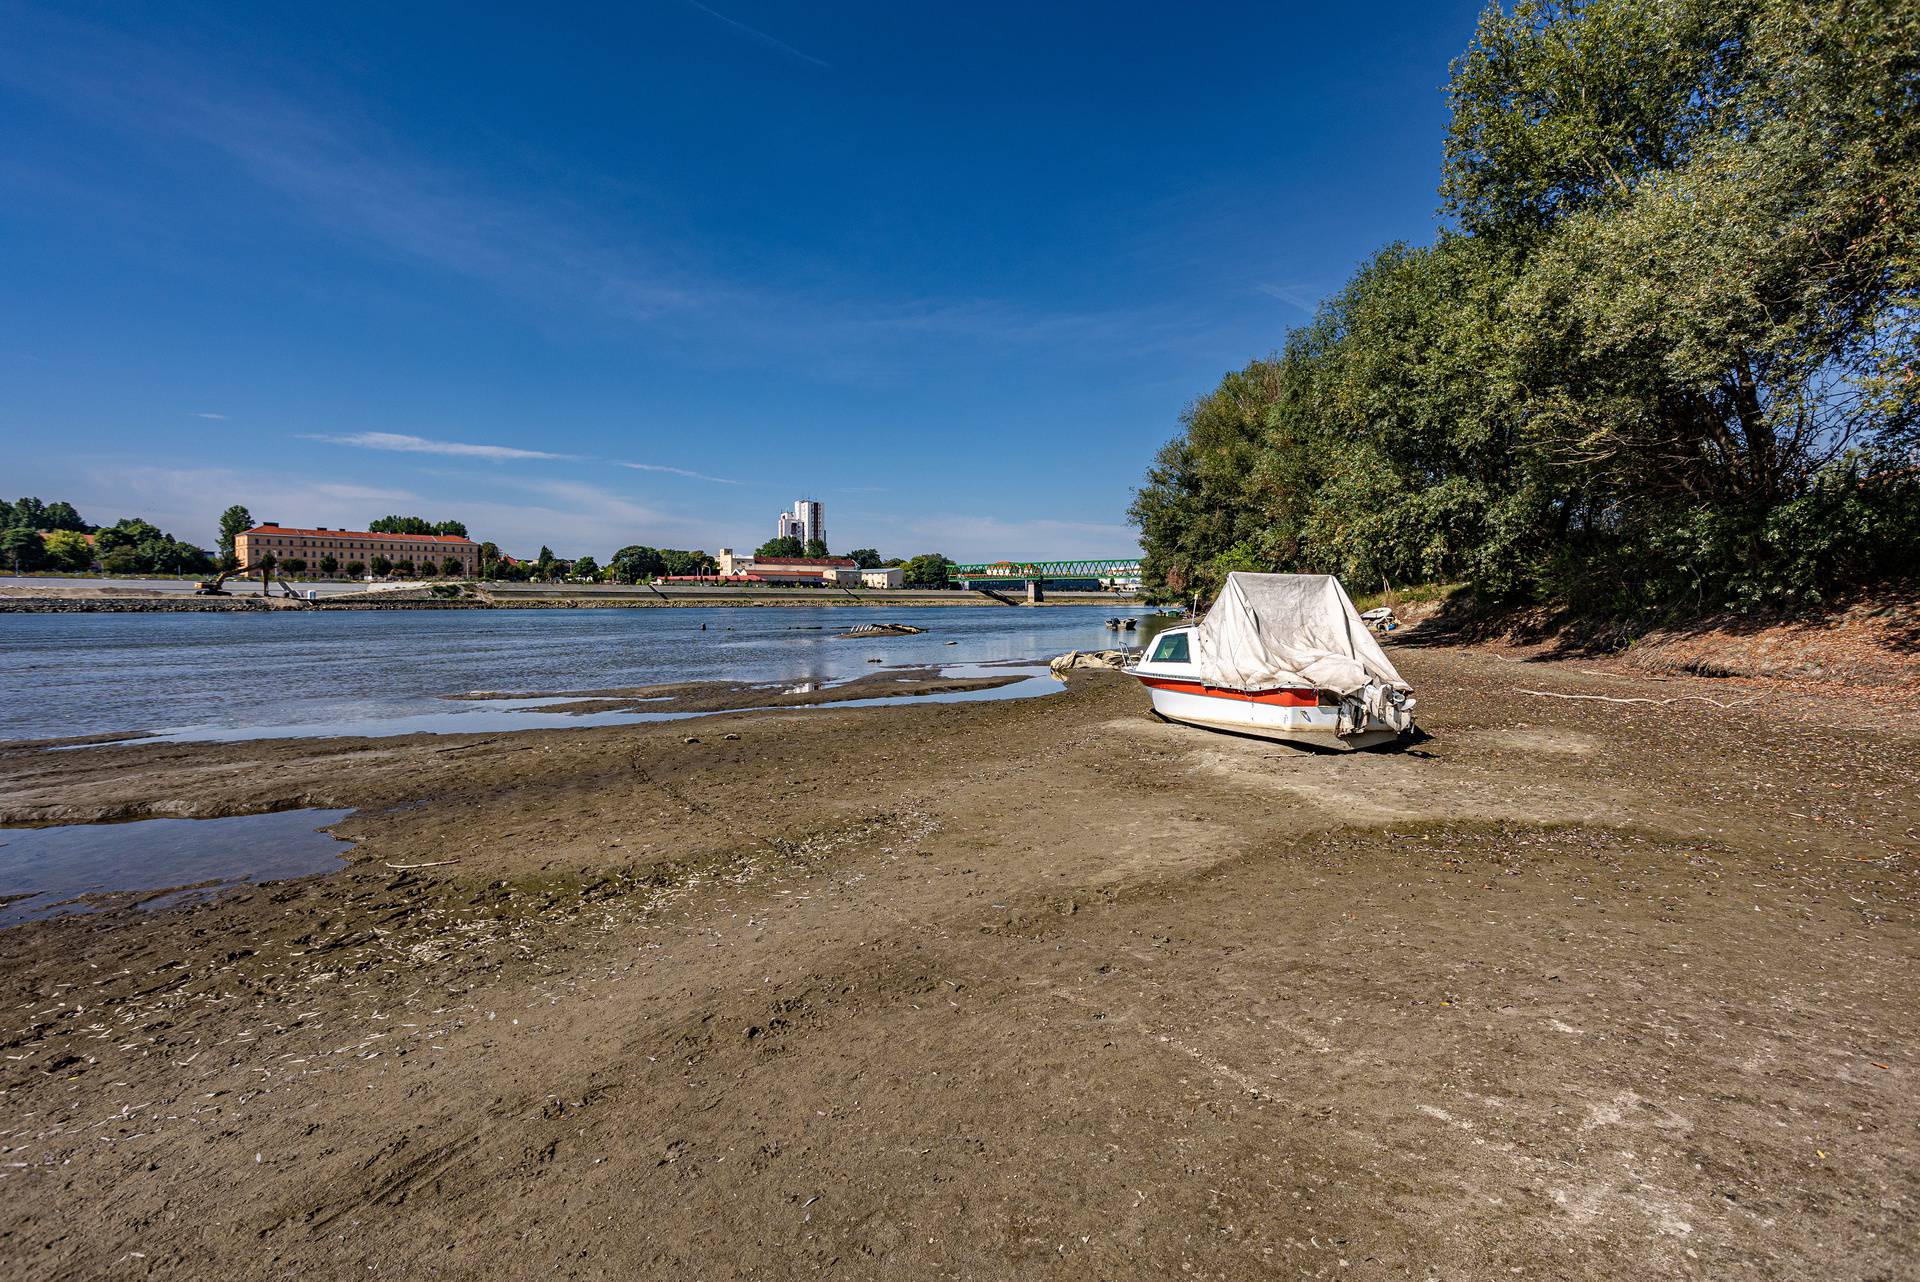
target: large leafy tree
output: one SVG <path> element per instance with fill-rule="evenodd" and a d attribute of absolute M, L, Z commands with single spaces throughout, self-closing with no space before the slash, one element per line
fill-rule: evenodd
<path fill-rule="evenodd" d="M 0 561 L 16 572 L 37 570 L 43 567 L 47 560 L 47 553 L 41 535 L 30 527 L 19 524 L 0 533 Z"/>
<path fill-rule="evenodd" d="M 94 550 L 91 542 L 83 533 L 63 529 L 50 532 L 44 537 L 44 546 L 49 562 L 59 568 L 78 571 L 90 568 L 94 558 Z"/>
<path fill-rule="evenodd" d="M 805 546 L 799 538 L 792 536 L 781 536 L 769 540 L 756 549 L 755 556 L 759 558 L 777 558 L 798 557 L 806 555 Z"/>
<path fill-rule="evenodd" d="M 607 566 L 608 576 L 616 581 L 630 584 L 649 580 L 666 572 L 666 563 L 658 549 L 642 545 L 631 545 L 615 551 Z"/>
<path fill-rule="evenodd" d="M 1184 415 L 1182 433 L 1159 453 L 1134 503 L 1150 583 L 1166 595 L 1213 588 L 1231 568 L 1331 571 L 1359 579 L 1465 577 L 1497 596 L 1534 596 L 1619 616 L 1736 602 L 1807 599 L 1831 578 L 1866 577 L 1920 561 L 1920 507 L 1913 502 L 1920 433 L 1920 8 L 1829 0 L 1527 0 L 1488 8 L 1453 74 L 1443 198 L 1454 225 L 1434 246 L 1382 251 L 1276 357 L 1229 376 Z"/>
<path fill-rule="evenodd" d="M 903 569 L 903 584 L 908 587 L 944 589 L 950 587 L 949 575 L 955 563 L 941 553 L 926 553 L 911 558 L 905 562 Z"/>
<path fill-rule="evenodd" d="M 234 556 L 237 536 L 255 524 L 247 506 L 236 504 L 224 509 L 219 520 L 219 534 L 218 551 L 223 559 L 230 562 Z"/>

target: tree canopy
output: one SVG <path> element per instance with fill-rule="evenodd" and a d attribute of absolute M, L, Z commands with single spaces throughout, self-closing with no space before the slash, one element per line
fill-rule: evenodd
<path fill-rule="evenodd" d="M 457 520 L 430 522 L 418 516 L 389 515 L 368 523 L 368 532 L 383 533 L 468 537 L 467 525 Z"/>
<path fill-rule="evenodd" d="M 769 540 L 761 545 L 754 554 L 756 558 L 788 558 L 806 555 L 805 546 L 799 538 L 792 536 L 781 536 Z"/>
<path fill-rule="evenodd" d="M 218 551 L 223 558 L 232 558 L 235 554 L 237 536 L 255 525 L 247 506 L 236 504 L 225 509 L 219 520 L 219 534 Z"/>
<path fill-rule="evenodd" d="M 930 588 L 946 588 L 950 586 L 949 573 L 955 563 L 941 553 L 926 553 L 909 558 L 903 565 L 903 585 L 907 587 Z"/>
<path fill-rule="evenodd" d="M 66 531 L 81 533 L 91 532 L 93 528 L 84 521 L 72 504 L 65 501 L 46 503 L 35 497 L 25 497 L 10 503 L 0 499 L 0 530 L 22 528 L 45 532 Z"/>
<path fill-rule="evenodd" d="M 867 569 L 880 568 L 883 564 L 882 559 L 878 551 L 872 548 L 861 548 L 850 551 L 848 555 L 860 569 Z"/>
<path fill-rule="evenodd" d="M 1920 379 L 1914 376 L 1920 297 L 1920 9 L 1834 0 L 1527 1 L 1488 9 L 1453 72 L 1442 197 L 1452 225 L 1432 246 L 1384 248 L 1273 355 L 1232 374 L 1189 408 L 1134 498 L 1150 586 L 1166 596 L 1214 589 L 1233 568 L 1334 572 L 1371 588 L 1380 580 L 1465 579 L 1497 599 L 1553 601 L 1616 617 L 1817 599 L 1826 586 L 1920 565 Z"/>

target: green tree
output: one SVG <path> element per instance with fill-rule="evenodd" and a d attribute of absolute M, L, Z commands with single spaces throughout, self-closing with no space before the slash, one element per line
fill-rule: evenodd
<path fill-rule="evenodd" d="M 903 568 L 903 586 L 918 588 L 947 588 L 951 586 L 949 575 L 955 563 L 940 553 L 928 553 L 915 556 L 906 561 Z"/>
<path fill-rule="evenodd" d="M 694 550 L 660 549 L 659 554 L 662 564 L 662 573 L 671 576 L 691 576 L 711 572 L 714 566 L 713 559 L 703 551 Z"/>
<path fill-rule="evenodd" d="M 58 531 L 84 533 L 90 529 L 71 503 L 63 501 L 57 501 L 48 505 L 43 514 L 43 524 L 41 528 L 48 531 Z"/>
<path fill-rule="evenodd" d="M 7 529 L 0 537 L 0 558 L 4 558 L 14 572 L 25 572 L 40 569 L 47 563 L 47 552 L 41 536 L 31 526 L 21 525 Z"/>
<path fill-rule="evenodd" d="M 389 571 L 394 577 L 407 578 L 413 577 L 415 573 L 415 563 L 410 557 L 401 557 L 393 560 Z"/>
<path fill-rule="evenodd" d="M 1133 502 L 1150 588 L 1169 596 L 1211 590 L 1236 567 L 1336 573 L 1360 581 L 1465 577 L 1488 596 L 1539 599 L 1614 617 L 1812 599 L 1829 582 L 1920 562 L 1920 512 L 1909 481 L 1920 440 L 1920 306 L 1920 10 L 1837 0 L 1525 0 L 1487 9 L 1453 76 L 1443 196 L 1454 227 L 1430 247 L 1393 246 L 1375 256 L 1273 357 L 1230 375 L 1184 414 L 1181 433 L 1158 454 Z"/>
<path fill-rule="evenodd" d="M 862 569 L 879 568 L 884 564 L 877 550 L 872 548 L 859 548 L 852 551 L 847 555 Z"/>
<path fill-rule="evenodd" d="M 803 556 L 810 558 L 825 558 L 830 555 L 827 546 L 823 540 L 817 538 L 807 540 L 804 545 Z"/>
<path fill-rule="evenodd" d="M 572 572 L 575 577 L 585 579 L 590 581 L 596 579 L 599 573 L 599 565 L 591 555 L 586 555 L 579 558 L 573 563 Z"/>
<path fill-rule="evenodd" d="M 219 534 L 218 551 L 223 559 L 231 561 L 235 554 L 236 539 L 239 534 L 254 527 L 254 522 L 248 509 L 244 505 L 235 504 L 224 510 L 219 519 Z"/>
<path fill-rule="evenodd" d="M 308 567 L 307 561 L 300 557 L 291 557 L 283 562 L 283 570 L 290 575 L 298 575 L 304 573 Z"/>
<path fill-rule="evenodd" d="M 608 575 L 616 581 L 630 584 L 649 580 L 665 572 L 665 562 L 660 552 L 656 549 L 642 545 L 630 545 L 615 552 L 609 563 Z"/>
<path fill-rule="evenodd" d="M 268 552 L 257 559 L 255 566 L 262 571 L 263 577 L 272 574 L 278 563 L 278 558 L 274 553 Z"/>
<path fill-rule="evenodd" d="M 417 516 L 388 515 L 368 523 L 369 532 L 378 533 L 428 535 L 435 532 L 433 525 L 422 518 Z"/>
<path fill-rule="evenodd" d="M 433 524 L 431 532 L 438 535 L 459 537 L 464 538 L 468 537 L 468 529 L 464 522 L 457 520 L 443 520 Z"/>
<path fill-rule="evenodd" d="M 370 558 L 371 572 L 377 577 L 386 577 L 393 572 L 394 565 L 392 560 L 385 556 L 376 554 Z"/>
<path fill-rule="evenodd" d="M 756 558 L 791 558 L 805 555 L 805 546 L 798 537 L 788 536 L 772 538 L 761 545 L 754 554 Z"/>
<path fill-rule="evenodd" d="M 12 504 L 9 515 L 8 528 L 23 528 L 33 530 L 46 529 L 46 505 L 37 497 L 23 497 Z"/>
<path fill-rule="evenodd" d="M 355 560 L 347 563 L 344 568 L 346 574 L 349 578 L 358 579 L 363 578 L 367 572 L 367 565 L 361 561 Z"/>
<path fill-rule="evenodd" d="M 75 571 L 84 571 L 92 566 L 94 555 L 92 543 L 81 533 L 65 529 L 47 534 L 43 541 L 47 558 L 55 567 Z"/>
<path fill-rule="evenodd" d="M 339 559 L 330 552 L 321 557 L 318 566 L 321 573 L 328 577 L 334 577 L 339 573 L 340 565 Z"/>
<path fill-rule="evenodd" d="M 457 557 L 449 555 L 442 558 L 441 571 L 444 576 L 449 577 L 458 576 L 464 567 L 462 561 Z"/>

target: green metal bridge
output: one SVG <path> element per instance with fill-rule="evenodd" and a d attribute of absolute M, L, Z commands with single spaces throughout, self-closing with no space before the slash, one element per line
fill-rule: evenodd
<path fill-rule="evenodd" d="M 1127 559 L 1091 559 L 1038 561 L 1002 561 L 991 563 L 953 565 L 948 576 L 952 581 L 993 580 L 1019 582 L 1035 580 L 1096 578 L 1103 579 L 1136 577 L 1142 572 L 1139 558 Z"/>

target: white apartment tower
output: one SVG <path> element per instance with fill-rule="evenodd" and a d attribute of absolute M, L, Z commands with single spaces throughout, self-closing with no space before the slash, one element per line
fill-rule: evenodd
<path fill-rule="evenodd" d="M 825 542 L 823 503 L 817 500 L 803 499 L 795 502 L 791 511 L 784 511 L 779 515 L 777 525 L 777 537 L 791 537 L 799 539 L 803 544 L 816 539 Z"/>

